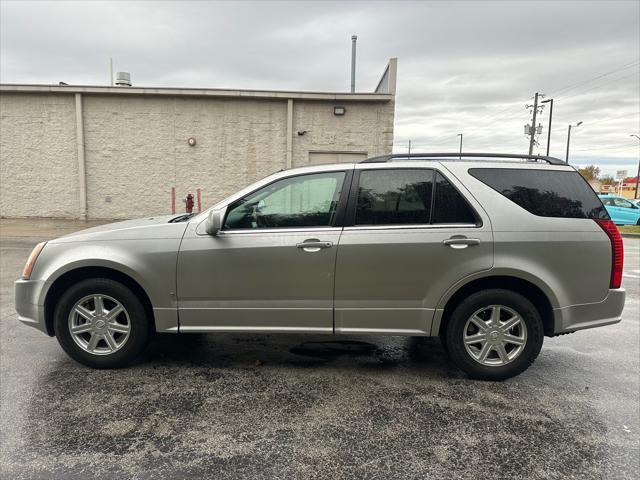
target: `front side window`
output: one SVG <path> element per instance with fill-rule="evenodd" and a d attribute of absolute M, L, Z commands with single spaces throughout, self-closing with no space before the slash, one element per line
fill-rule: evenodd
<path fill-rule="evenodd" d="M 624 208 L 634 208 L 634 207 L 631 202 L 620 198 L 613 198 L 614 205 L 617 207 Z"/>
<path fill-rule="evenodd" d="M 426 169 L 383 169 L 379 170 L 361 170 L 357 200 L 355 225 L 391 225 L 424 224 L 429 223 L 432 197 L 433 179 L 433 171 Z"/>
<path fill-rule="evenodd" d="M 291 228 L 310 227 L 328 227 L 333 225 L 346 172 L 328 172 L 322 173 L 296 176 L 283 179 L 266 186 L 233 203 L 229 206 L 223 229 Z"/>

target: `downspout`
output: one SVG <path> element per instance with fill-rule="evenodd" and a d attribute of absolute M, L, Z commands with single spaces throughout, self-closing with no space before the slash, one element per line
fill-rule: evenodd
<path fill-rule="evenodd" d="M 75 92 L 76 131 L 77 156 L 78 166 L 78 184 L 80 208 L 80 212 L 79 216 L 81 220 L 86 220 L 87 216 L 87 199 L 86 190 L 85 157 L 84 131 L 83 124 L 83 115 L 82 94 Z"/>
<path fill-rule="evenodd" d="M 286 161 L 285 168 L 288 169 L 292 168 L 293 146 L 293 99 L 287 99 L 287 125 L 286 132 Z"/>

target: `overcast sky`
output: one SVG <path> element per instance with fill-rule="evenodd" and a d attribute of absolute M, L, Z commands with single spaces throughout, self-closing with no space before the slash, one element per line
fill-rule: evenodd
<path fill-rule="evenodd" d="M 550 154 L 564 158 L 568 123 L 585 122 L 572 132 L 571 159 L 576 164 L 596 163 L 607 173 L 623 168 L 635 175 L 640 155 L 640 142 L 629 134 L 640 134 L 640 1 L 624 1 L 372 2 L 206 2 L 106 2 L 0 1 L 0 83 L 36 83 L 109 84 L 109 56 L 114 58 L 115 70 L 131 72 L 134 86 L 228 87 L 254 89 L 342 91 L 349 89 L 350 36 L 358 34 L 357 91 L 372 91 L 390 57 L 399 57 L 394 150 L 406 151 L 409 138 L 416 151 L 458 151 L 458 133 L 464 133 L 464 151 L 526 152 L 528 145 L 522 126 L 531 120 L 525 106 L 537 90 L 555 99 Z M 548 110 L 539 118 L 545 127 L 537 151 L 545 154 Z"/>

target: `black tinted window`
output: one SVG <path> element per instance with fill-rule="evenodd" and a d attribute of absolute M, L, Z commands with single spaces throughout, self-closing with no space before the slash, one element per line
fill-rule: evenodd
<path fill-rule="evenodd" d="M 380 170 L 361 170 L 357 201 L 355 225 L 382 225 L 425 224 L 429 223 L 432 194 L 433 171 L 426 169 L 384 169 Z"/>
<path fill-rule="evenodd" d="M 474 224 L 476 223 L 475 215 L 466 201 L 453 185 L 438 172 L 436 175 L 436 182 L 435 199 L 433 208 L 432 223 L 437 224 L 453 224 L 457 223 Z"/>
<path fill-rule="evenodd" d="M 534 215 L 549 217 L 578 218 L 595 218 L 604 219 L 609 218 L 607 213 L 599 198 L 578 172 L 533 170 L 527 169 L 469 169 L 470 174 Z"/>

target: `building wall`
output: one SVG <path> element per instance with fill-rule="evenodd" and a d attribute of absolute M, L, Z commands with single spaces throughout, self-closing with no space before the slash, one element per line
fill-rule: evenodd
<path fill-rule="evenodd" d="M 309 164 L 309 151 L 343 152 L 364 152 L 368 157 L 391 153 L 393 141 L 394 108 L 392 103 L 365 103 L 339 104 L 347 109 L 344 116 L 336 116 L 333 112 L 334 103 L 300 101 L 294 102 L 293 111 L 293 166 L 300 166 Z M 300 137 L 297 132 L 308 131 Z"/>
<path fill-rule="evenodd" d="M 80 206 L 78 182 L 74 95 L 60 95 L 2 94 L 0 98 L 0 217 L 23 217 L 38 216 L 72 218 L 77 216 Z"/>
<path fill-rule="evenodd" d="M 287 99 L 269 99 L 144 95 L 83 94 L 83 118 L 88 218 L 129 218 L 147 215 L 171 213 L 171 188 L 176 187 L 177 211 L 184 211 L 183 198 L 201 188 L 203 209 L 258 179 L 286 167 L 287 147 Z M 77 218 L 80 214 L 74 96 L 67 94 L 23 94 L 2 92 L 1 163 L 1 217 L 37 216 Z M 357 102 L 296 99 L 293 103 L 292 166 L 308 165 L 309 152 L 365 152 L 370 156 L 392 152 L 394 102 Z M 332 108 L 337 105 L 347 107 L 345 116 L 335 116 Z M 196 146 L 188 146 L 190 136 L 196 139 Z"/>

